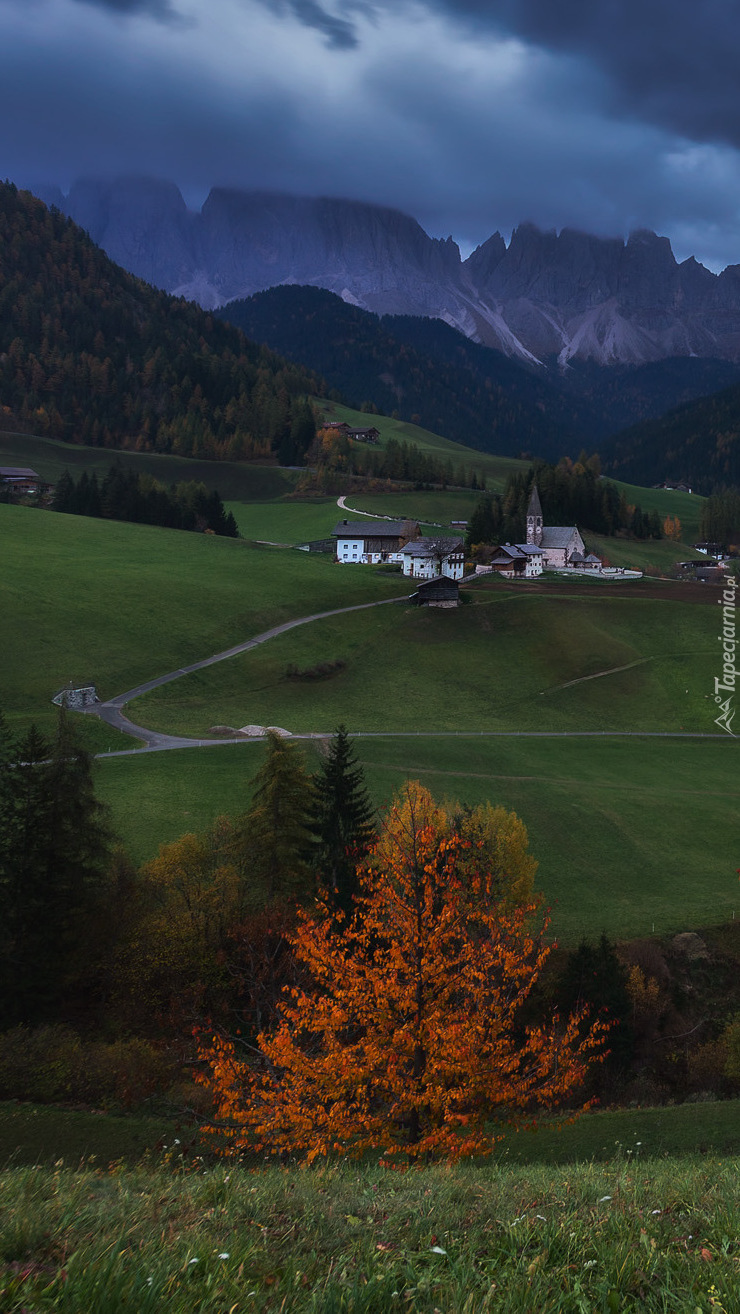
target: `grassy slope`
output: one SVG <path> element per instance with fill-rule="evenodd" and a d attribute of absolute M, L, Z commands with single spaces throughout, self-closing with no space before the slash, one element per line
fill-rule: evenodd
<path fill-rule="evenodd" d="M 738 808 L 737 745 L 730 737 L 718 741 L 639 739 L 493 739 L 461 738 L 381 738 L 355 741 L 374 802 L 386 803 L 407 777 L 420 779 L 436 796 L 476 804 L 487 799 L 514 809 L 528 825 L 531 849 L 540 862 L 537 884 L 552 912 L 552 931 L 566 944 L 575 944 L 582 935 L 628 937 L 688 929 L 729 920 L 739 909 L 736 838 L 730 821 Z M 112 805 L 116 825 L 137 861 L 152 856 L 160 842 L 175 838 L 185 830 L 202 831 L 220 812 L 239 814 L 251 798 L 250 784 L 265 752 L 259 743 L 101 761 L 98 790 Z M 314 748 L 306 744 L 308 766 L 315 770 Z"/>
<path fill-rule="evenodd" d="M 51 718 L 50 697 L 70 679 L 96 682 L 101 697 L 110 697 L 144 680 L 228 647 L 290 617 L 389 596 L 400 589 L 397 580 L 361 570 L 343 574 L 328 558 L 300 553 L 280 553 L 239 541 L 1 505 L 0 510 L 0 542 L 3 560 L 13 563 L 0 584 L 6 653 L 0 677 L 0 703 L 13 721 Z"/>
<path fill-rule="evenodd" d="M 321 498 L 311 500 L 248 502 L 228 502 L 227 507 L 234 514 L 240 533 L 245 539 L 286 544 L 299 544 L 330 537 L 335 526 L 343 514 L 337 506 L 337 498 Z"/>
<path fill-rule="evenodd" d="M 708 697 L 715 660 L 716 624 L 711 607 L 629 594 L 630 585 L 581 592 L 567 583 L 536 594 L 495 581 L 475 591 L 473 605 L 450 611 L 403 606 L 331 618 L 278 638 L 259 649 L 151 692 L 131 706 L 143 723 L 167 732 L 202 734 L 213 724 L 280 724 L 295 732 L 330 732 L 340 719 L 354 731 L 526 729 L 579 730 L 711 730 Z M 324 681 L 291 681 L 284 677 L 290 663 L 302 670 L 341 658 L 346 668 Z M 641 661 L 631 669 L 574 685 L 569 682 Z M 342 566 L 342 572 L 361 573 L 364 568 Z"/>
<path fill-rule="evenodd" d="M 194 480 L 202 481 L 210 489 L 218 489 L 222 497 L 255 501 L 278 497 L 291 491 L 298 477 L 297 472 L 273 466 L 262 466 L 243 463 L 206 461 L 160 454 L 126 452 L 68 444 L 42 437 L 0 431 L 0 465 L 30 466 L 47 481 L 55 482 L 66 469 L 77 478 L 85 471 L 90 475 L 95 472 L 99 480 L 116 460 L 139 473 L 151 475 L 165 483 Z"/>
<path fill-rule="evenodd" d="M 497 456 L 468 448 L 413 424 L 379 415 L 370 415 L 339 404 L 316 398 L 316 404 L 328 420 L 343 420 L 353 427 L 375 426 L 381 433 L 380 446 L 383 447 L 389 438 L 415 445 L 421 449 L 443 460 L 451 459 L 455 470 L 461 465 L 465 466 L 469 473 L 484 474 L 489 489 L 501 492 L 509 474 L 525 468 L 528 464 L 514 458 Z"/>

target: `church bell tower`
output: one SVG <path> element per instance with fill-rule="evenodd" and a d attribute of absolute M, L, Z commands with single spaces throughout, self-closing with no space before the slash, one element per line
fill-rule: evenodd
<path fill-rule="evenodd" d="M 534 546 L 541 547 L 543 534 L 543 522 L 541 505 L 536 484 L 534 484 L 532 490 L 527 511 L 526 524 L 526 543 Z"/>

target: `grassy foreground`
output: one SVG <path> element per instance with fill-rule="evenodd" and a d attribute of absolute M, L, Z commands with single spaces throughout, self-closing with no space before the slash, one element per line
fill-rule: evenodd
<path fill-rule="evenodd" d="M 738 1310 L 740 1184 L 734 1159 L 637 1160 L 625 1156 L 603 1166 L 430 1168 L 405 1174 L 346 1166 L 315 1171 L 269 1169 L 250 1173 L 228 1165 L 177 1177 L 165 1170 L 15 1169 L 0 1176 L 4 1207 L 0 1233 L 0 1309 L 4 1311 L 75 1311 L 87 1314 L 195 1314 L 239 1314 L 243 1311 L 420 1311 L 573 1314 L 630 1310 L 694 1314 Z"/>

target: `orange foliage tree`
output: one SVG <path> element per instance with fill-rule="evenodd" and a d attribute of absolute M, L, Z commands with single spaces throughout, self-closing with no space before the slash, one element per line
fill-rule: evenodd
<path fill-rule="evenodd" d="M 291 989 L 275 1032 L 260 1035 L 257 1062 L 242 1059 L 231 1041 L 214 1037 L 200 1054 L 206 1065 L 200 1078 L 215 1097 L 216 1112 L 211 1128 L 223 1149 L 305 1154 L 309 1161 L 333 1151 L 358 1154 L 372 1148 L 416 1160 L 433 1155 L 455 1158 L 487 1153 L 498 1138 L 490 1120 L 526 1120 L 537 1108 L 561 1106 L 581 1085 L 591 1062 L 603 1055 L 604 1021 L 586 1022 L 584 1012 L 535 1024 L 522 1015 L 549 951 L 531 929 L 535 904 L 512 909 L 497 900 L 489 872 L 469 863 L 469 844 L 440 827 L 440 811 L 426 790 L 410 781 L 388 812 L 384 830 L 367 867 L 359 872 L 360 892 L 351 921 L 320 900 L 314 913 L 301 912 L 293 947 L 310 986 Z"/>

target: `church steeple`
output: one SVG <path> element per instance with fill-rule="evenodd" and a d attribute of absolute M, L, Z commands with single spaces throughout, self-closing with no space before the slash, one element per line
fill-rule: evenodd
<path fill-rule="evenodd" d="M 543 531 L 543 521 L 541 505 L 536 484 L 534 484 L 532 490 L 527 511 L 526 524 L 526 542 L 535 546 L 540 547 L 542 543 Z"/>

